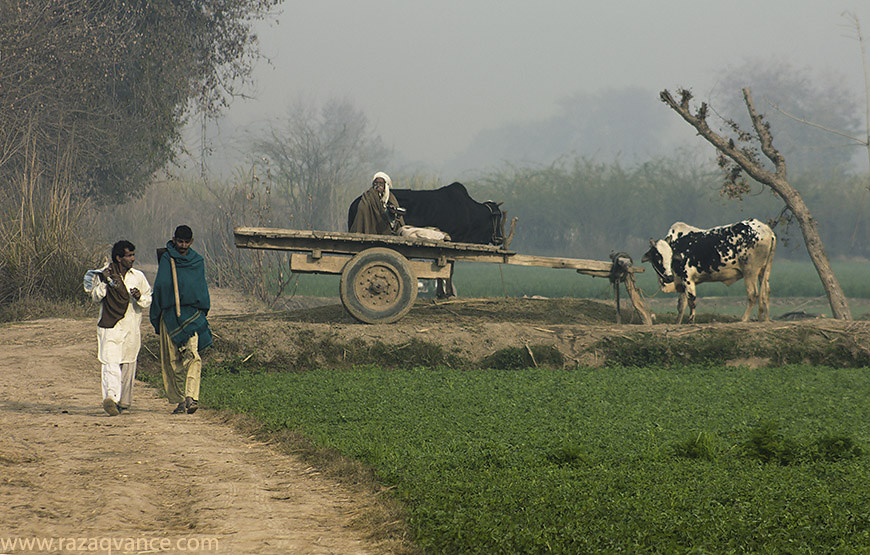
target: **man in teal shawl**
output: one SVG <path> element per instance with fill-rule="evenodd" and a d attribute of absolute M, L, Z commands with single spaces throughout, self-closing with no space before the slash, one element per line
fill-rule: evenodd
<path fill-rule="evenodd" d="M 212 338 L 207 319 L 210 303 L 210 298 L 205 276 L 204 261 L 201 255 L 192 249 L 193 235 L 191 228 L 185 225 L 177 226 L 172 240 L 167 243 L 166 248 L 158 251 L 159 260 L 158 271 L 155 279 L 149 320 L 160 337 L 161 366 L 166 393 L 171 403 L 178 403 L 172 414 L 192 414 L 197 410 L 202 366 L 200 351 L 211 345 Z"/>

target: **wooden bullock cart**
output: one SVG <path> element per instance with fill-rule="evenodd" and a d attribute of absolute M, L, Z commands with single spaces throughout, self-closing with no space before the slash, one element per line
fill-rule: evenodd
<path fill-rule="evenodd" d="M 522 255 L 497 246 L 417 239 L 393 236 L 321 231 L 250 227 L 239 227 L 234 230 L 236 248 L 263 249 L 290 251 L 290 270 L 301 273 L 341 274 L 340 297 L 345 308 L 357 319 L 366 323 L 389 323 L 397 321 L 410 310 L 417 296 L 417 279 L 450 278 L 453 264 L 458 261 L 488 262 L 515 265 L 573 269 L 582 274 L 608 278 L 614 275 L 614 262 Z M 653 324 L 650 314 L 646 309 L 634 281 L 633 273 L 642 272 L 644 268 L 624 267 L 619 279 L 626 287 L 634 307 L 645 324 Z M 614 287 L 618 297 L 618 281 Z"/>

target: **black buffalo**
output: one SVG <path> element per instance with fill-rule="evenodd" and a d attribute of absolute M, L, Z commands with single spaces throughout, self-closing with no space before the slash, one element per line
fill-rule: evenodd
<path fill-rule="evenodd" d="M 429 190 L 391 189 L 400 207 L 405 210 L 403 217 L 405 225 L 424 228 L 434 227 L 448 234 L 453 242 L 501 245 L 505 243 L 504 227 L 507 211 L 501 211 L 500 204 L 489 200 L 481 203 L 472 199 L 464 185 L 458 182 L 437 189 Z M 436 282 L 437 297 L 441 298 L 456 295 L 452 279 L 452 266 L 451 275 L 446 284 L 440 278 Z M 361 196 L 352 201 L 348 214 L 348 230 L 353 223 Z"/>
<path fill-rule="evenodd" d="M 500 204 L 492 201 L 478 202 L 470 197 L 464 185 L 458 182 L 433 190 L 391 189 L 404 213 L 405 225 L 419 227 L 434 227 L 448 234 L 453 242 L 501 245 L 505 242 L 504 226 L 506 213 L 500 209 Z M 354 221 L 361 196 L 352 201 L 348 214 L 348 230 Z"/>

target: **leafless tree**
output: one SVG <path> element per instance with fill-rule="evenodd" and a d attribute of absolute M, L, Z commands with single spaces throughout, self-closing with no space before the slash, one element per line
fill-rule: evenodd
<path fill-rule="evenodd" d="M 692 95 L 688 90 L 679 90 L 679 101 L 675 100 L 669 91 L 665 90 L 660 93 L 660 99 L 675 111 L 719 151 L 719 165 L 727 175 L 723 191 L 731 196 L 738 197 L 747 192 L 749 187 L 744 178 L 744 173 L 760 183 L 769 187 L 782 199 L 797 221 L 802 232 L 809 255 L 816 268 L 826 292 L 834 317 L 846 320 L 852 319 L 845 295 L 832 269 L 817 228 L 816 222 L 799 193 L 787 182 L 786 160 L 773 145 L 773 137 L 769 125 L 757 111 L 748 88 L 744 88 L 742 92 L 755 134 L 742 130 L 735 122 L 727 122 L 736 136 L 736 140 L 716 133 L 708 125 L 707 119 L 709 108 L 704 102 L 693 112 L 690 106 Z M 759 149 L 774 167 L 771 171 L 759 155 Z"/>
<path fill-rule="evenodd" d="M 372 133 L 366 116 L 348 101 L 330 100 L 320 108 L 300 103 L 290 110 L 286 118 L 271 126 L 265 135 L 254 142 L 253 151 L 261 165 L 260 173 L 270 176 L 275 185 L 275 193 L 287 203 L 296 227 L 334 230 L 343 229 L 347 211 L 346 197 L 353 192 L 360 193 L 367 188 L 368 168 L 384 162 L 388 153 L 380 138 Z"/>

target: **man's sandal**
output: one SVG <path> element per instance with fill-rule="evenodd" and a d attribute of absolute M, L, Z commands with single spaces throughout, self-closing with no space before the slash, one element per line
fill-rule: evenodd
<path fill-rule="evenodd" d="M 119 410 L 117 405 L 110 397 L 106 397 L 102 403 L 102 407 L 106 413 L 110 416 L 115 416 L 119 415 Z"/>

